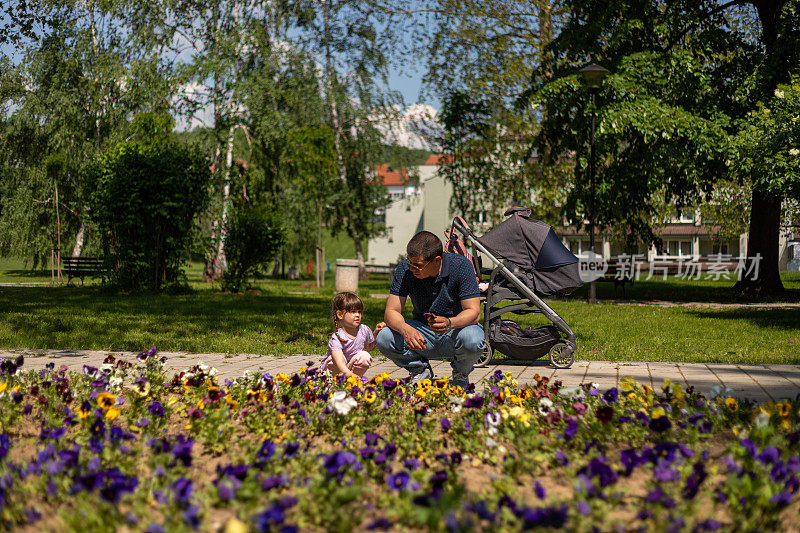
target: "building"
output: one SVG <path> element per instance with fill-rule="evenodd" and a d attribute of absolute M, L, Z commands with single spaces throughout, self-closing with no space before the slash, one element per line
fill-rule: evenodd
<path fill-rule="evenodd" d="M 449 210 L 453 187 L 437 174 L 441 156 L 431 155 L 424 164 L 416 167 L 409 173 L 417 177 L 412 181 L 403 169 L 399 172 L 380 170 L 389 165 L 382 165 L 378 170 L 378 177 L 387 187 L 391 200 L 379 215 L 383 217 L 386 229 L 384 235 L 370 239 L 368 245 L 368 264 L 385 265 L 396 264 L 405 254 L 406 243 L 419 231 L 427 230 L 443 237 L 444 230 L 449 228 L 452 221 Z"/>

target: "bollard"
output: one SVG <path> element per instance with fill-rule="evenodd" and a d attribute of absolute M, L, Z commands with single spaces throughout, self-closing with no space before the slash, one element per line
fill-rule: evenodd
<path fill-rule="evenodd" d="M 341 292 L 346 291 L 356 293 L 358 289 L 359 271 L 358 260 L 348 259 L 336 259 L 335 288 L 336 292 Z"/>

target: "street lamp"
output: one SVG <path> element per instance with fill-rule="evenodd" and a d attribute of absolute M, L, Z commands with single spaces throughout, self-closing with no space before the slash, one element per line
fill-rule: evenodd
<path fill-rule="evenodd" d="M 595 167 L 594 144 L 595 134 L 596 96 L 605 78 L 609 71 L 601 66 L 593 63 L 583 68 L 579 71 L 584 83 L 588 89 L 591 99 L 591 113 L 590 156 L 590 219 L 589 223 L 590 241 L 590 250 L 595 253 L 594 231 L 595 219 Z M 590 282 L 588 298 L 588 303 L 596 303 L 596 291 L 595 280 Z"/>

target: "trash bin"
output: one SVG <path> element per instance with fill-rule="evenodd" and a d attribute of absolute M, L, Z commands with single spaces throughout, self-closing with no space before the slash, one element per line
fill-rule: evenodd
<path fill-rule="evenodd" d="M 335 288 L 337 292 L 347 291 L 356 293 L 358 289 L 359 271 L 359 267 L 358 260 L 350 259 L 336 259 Z"/>

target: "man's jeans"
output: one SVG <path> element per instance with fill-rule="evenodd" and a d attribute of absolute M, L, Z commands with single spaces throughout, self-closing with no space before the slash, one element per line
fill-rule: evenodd
<path fill-rule="evenodd" d="M 383 328 L 377 335 L 376 344 L 381 353 L 400 367 L 406 369 L 413 375 L 423 371 L 427 367 L 429 359 L 439 359 L 452 358 L 453 380 L 466 381 L 485 348 L 485 335 L 482 327 L 478 325 L 470 325 L 463 328 L 454 329 L 442 334 L 435 334 L 427 323 L 411 319 L 405 322 L 420 332 L 426 342 L 425 349 L 414 351 L 407 348 L 403 336 L 388 327 Z"/>

